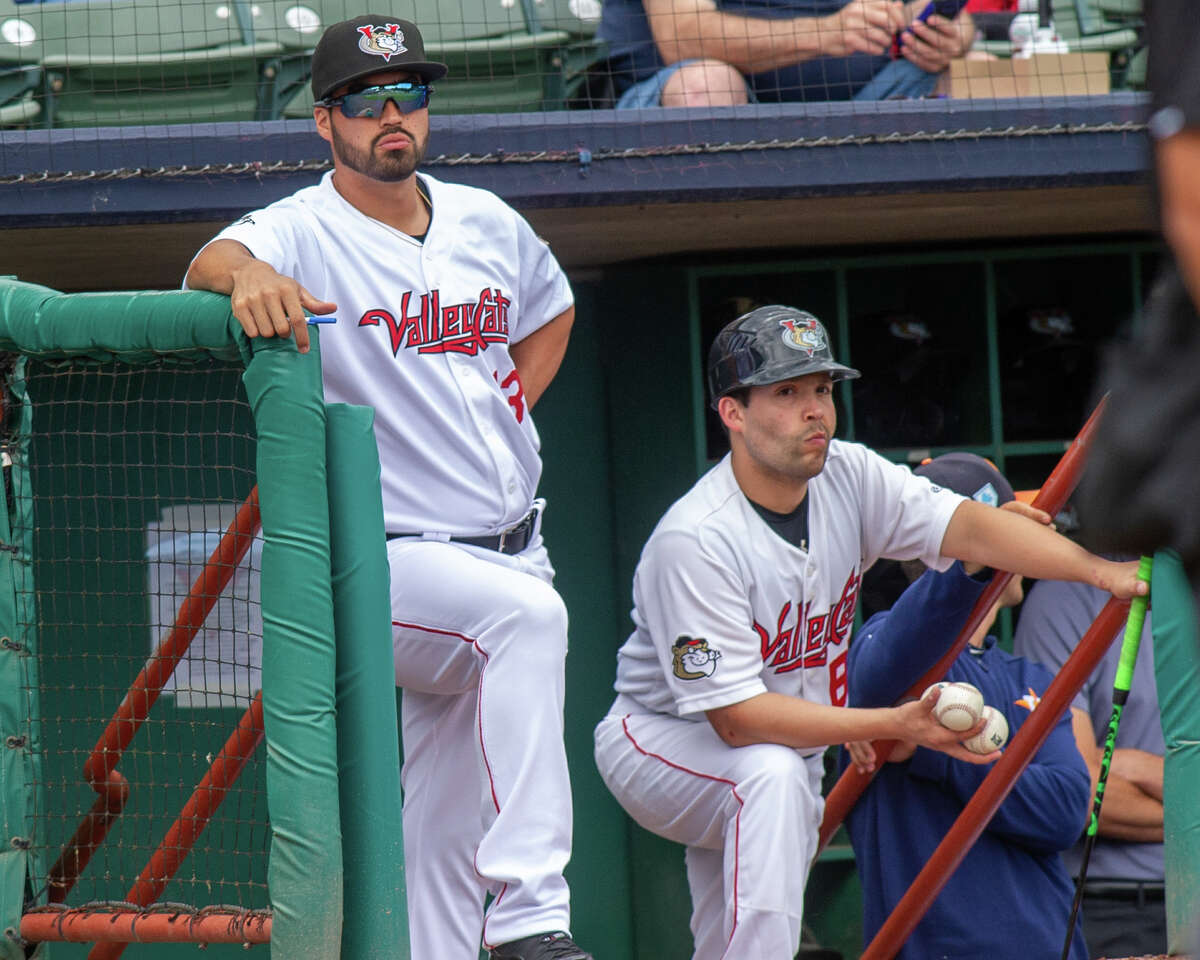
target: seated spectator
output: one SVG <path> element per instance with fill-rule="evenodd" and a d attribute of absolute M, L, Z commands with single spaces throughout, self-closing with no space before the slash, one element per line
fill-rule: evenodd
<path fill-rule="evenodd" d="M 1089 805 L 1089 771 L 1075 744 L 1070 717 L 1064 714 L 897 956 L 905 960 L 932 958 L 1019 960 L 1060 956 L 1075 889 L 1059 855 L 1072 846 L 1086 825 Z M 899 743 L 846 820 L 863 888 L 865 941 L 871 942 L 990 770 L 911 744 Z M 927 571 L 919 561 L 902 565 L 915 579 L 888 611 L 875 614 L 854 637 L 848 655 L 849 705 L 876 708 L 894 703 L 949 649 L 991 577 L 991 570 L 958 562 L 944 572 Z M 946 674 L 945 680 L 972 683 L 1007 721 L 1012 738 L 1037 705 L 1053 678 L 1047 669 L 1001 650 L 988 632 L 1001 608 L 1022 602 L 1022 578 L 1014 577 Z M 973 454 L 954 453 L 931 460 L 914 472 L 957 493 L 1049 522 L 1049 515 L 1015 501 L 1011 486 L 991 463 Z M 863 768 L 875 765 L 870 745 L 852 744 L 840 754 L 843 769 L 854 757 Z M 1075 960 L 1087 958 L 1081 926 L 1077 918 L 1069 956 Z"/>
<path fill-rule="evenodd" d="M 1090 857 L 1082 907 L 1083 929 L 1091 956 L 1115 957 L 1166 954 L 1168 945 L 1164 888 L 1163 811 L 1164 736 L 1162 732 L 1153 656 L 1152 613 L 1147 612 L 1130 692 L 1124 707 L 1107 780 L 1095 845 Z M 1058 672 L 1107 601 L 1107 595 L 1076 584 L 1049 580 L 1036 583 L 1023 607 L 1014 639 L 1014 651 Z M 1113 685 L 1122 646 L 1123 624 L 1102 661 L 1085 683 L 1072 705 L 1075 737 L 1095 782 L 1099 774 L 1112 708 Z M 1079 874 L 1083 841 L 1063 855 L 1071 874 Z"/>
<path fill-rule="evenodd" d="M 928 0 L 901 3 L 897 0 L 605 0 L 598 35 L 609 43 L 617 108 L 736 105 L 751 102 L 869 100 L 930 95 L 950 60 L 963 55 L 974 40 L 971 15 L 964 11 L 953 20 L 934 14 L 923 23 L 915 20 Z"/>

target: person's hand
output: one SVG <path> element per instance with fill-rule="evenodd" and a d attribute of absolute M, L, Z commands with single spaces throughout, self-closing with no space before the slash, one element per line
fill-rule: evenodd
<path fill-rule="evenodd" d="M 962 742 L 971 738 L 984 729 L 986 722 L 982 719 L 969 729 L 962 731 L 953 731 L 943 726 L 933 715 L 933 709 L 941 692 L 937 687 L 924 698 L 907 702 L 895 708 L 898 725 L 897 739 L 934 749 L 970 763 L 985 764 L 993 762 L 1001 756 L 1000 750 L 987 754 L 977 754 L 967 749 Z"/>
<path fill-rule="evenodd" d="M 901 34 L 900 54 L 925 72 L 936 74 L 944 71 L 952 60 L 963 56 L 972 45 L 975 33 L 973 21 L 965 10 L 952 20 L 932 13 L 925 22 L 914 20 Z"/>
<path fill-rule="evenodd" d="M 869 774 L 874 772 L 876 764 L 876 754 L 871 741 L 846 742 L 845 747 L 850 755 L 851 761 L 856 769 L 861 774 Z"/>
<path fill-rule="evenodd" d="M 1138 561 L 1116 562 L 1101 560 L 1095 586 L 1107 591 L 1117 598 L 1123 600 L 1145 595 L 1148 591 L 1149 584 L 1137 578 Z"/>
<path fill-rule="evenodd" d="M 836 13 L 822 18 L 819 23 L 821 55 L 832 57 L 842 57 L 857 53 L 878 55 L 888 51 L 896 34 L 906 25 L 905 7 L 900 0 L 852 0 Z"/>
<path fill-rule="evenodd" d="M 232 312 L 248 337 L 288 337 L 294 328 L 297 349 L 302 353 L 308 352 L 310 344 L 305 310 L 314 315 L 330 314 L 336 309 L 336 304 L 319 300 L 296 281 L 280 274 L 266 262 L 254 259 L 233 271 L 233 288 L 230 296 Z"/>
<path fill-rule="evenodd" d="M 911 741 L 897 741 L 895 746 L 888 757 L 888 762 L 893 763 L 899 763 L 908 761 L 914 754 L 918 744 Z"/>

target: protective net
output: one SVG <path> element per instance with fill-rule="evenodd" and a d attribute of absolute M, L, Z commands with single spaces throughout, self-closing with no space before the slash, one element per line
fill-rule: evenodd
<path fill-rule="evenodd" d="M 211 608 L 161 689 L 151 680 L 135 695 L 129 689 L 174 628 L 181 607 L 254 486 L 254 425 L 241 383 L 241 368 L 212 360 L 189 366 L 51 363 L 10 357 L 4 409 L 4 460 L 15 563 L 26 571 L 18 580 L 15 642 L 23 652 L 21 685 L 34 778 L 29 824 L 37 887 L 28 891 L 30 902 L 65 906 L 182 903 L 191 911 L 218 904 L 244 910 L 266 908 L 268 831 L 261 735 L 261 712 L 248 714 L 260 685 L 262 625 L 258 594 L 260 539 L 242 534 L 237 565 L 211 571 L 228 584 L 216 595 L 196 598 Z M 231 784 L 206 778 L 213 764 L 238 765 L 229 747 L 244 748 L 246 766 Z"/>
<path fill-rule="evenodd" d="M 431 107 L 435 120 L 498 113 L 504 119 L 449 127 L 456 135 L 438 134 L 427 157 L 432 165 L 569 162 L 587 174 L 593 161 L 770 150 L 929 137 L 972 139 L 1140 129 L 1141 114 L 1130 110 L 1146 80 L 1141 0 L 914 0 L 906 5 L 875 0 L 738 0 L 715 5 L 686 0 L 397 0 L 376 6 L 380 22 L 364 26 L 357 45 L 378 56 L 381 70 L 401 64 L 411 42 L 397 21 L 419 24 L 427 58 L 446 62 L 450 75 L 434 84 Z M 328 167 L 328 149 L 311 134 L 312 94 L 309 85 L 312 49 L 328 24 L 369 12 L 344 0 L 57 0 L 49 2 L 4 2 L 0 14 L 0 126 L 4 145 L 0 182 L 278 172 L 315 172 Z M 693 121 L 696 110 L 746 103 L 770 120 L 759 128 L 715 128 Z M 815 118 L 814 127 L 770 129 L 770 122 L 800 116 Z M 95 127 L 123 127 L 119 137 L 83 131 Z M 837 119 L 874 117 L 866 129 Z M 1091 111 L 1083 118 L 1065 109 L 1085 102 Z M 302 131 L 304 146 L 279 146 Z M 667 62 L 683 64 L 668 78 L 660 70 Z M 914 122 L 912 101 L 928 106 Z"/>

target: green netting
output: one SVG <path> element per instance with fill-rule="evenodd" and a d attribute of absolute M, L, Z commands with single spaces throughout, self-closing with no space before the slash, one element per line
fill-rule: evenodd
<path fill-rule="evenodd" d="M 261 682 L 253 661 L 254 629 L 243 620 L 260 615 L 267 750 L 264 763 L 252 762 L 160 898 L 197 907 L 219 904 L 274 911 L 273 954 L 290 959 L 336 957 L 341 936 L 342 882 L 334 695 L 335 670 L 320 350 L 301 356 L 291 340 L 259 342 L 252 355 L 224 296 L 186 292 L 71 295 L 0 278 L 0 350 L 7 351 L 2 444 L 7 500 L 0 525 L 0 637 L 0 733 L 27 739 L 0 754 L 0 814 L 13 843 L 0 852 L 0 957 L 24 955 L 16 936 L 22 909 L 48 901 L 47 869 L 96 798 L 80 770 L 153 645 L 174 619 L 173 611 L 237 504 L 258 484 L 265 541 L 248 554 L 188 654 L 116 767 L 131 784 L 128 805 L 69 892 L 66 904 L 122 900 Z M 265 600 L 260 611 L 248 583 L 261 575 Z M 82 956 L 77 947 L 53 946 L 52 956 Z M 185 586 L 165 587 L 170 575 L 186 578 Z"/>

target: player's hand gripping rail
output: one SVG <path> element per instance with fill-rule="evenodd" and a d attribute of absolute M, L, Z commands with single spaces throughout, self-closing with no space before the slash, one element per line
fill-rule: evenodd
<path fill-rule="evenodd" d="M 1107 402 L 1104 396 L 1037 494 L 1032 505 L 1054 516 L 1060 511 L 1078 484 L 1086 458 Z M 949 667 L 958 657 L 1012 577 L 1012 573 L 997 571 L 988 586 L 978 600 L 953 645 L 909 690 L 905 697 L 919 697 L 929 685 L 943 679 Z M 823 850 L 846 816 L 870 783 L 875 773 L 863 773 L 852 764 L 844 772 L 828 795 L 819 835 L 818 854 Z M 873 742 L 877 771 L 887 761 L 896 745 L 895 740 Z"/>
<path fill-rule="evenodd" d="M 1133 598 L 1124 632 L 1121 651 L 1113 687 L 1113 709 L 1108 728 L 1103 756 L 1090 817 L 1062 954 L 1063 960 L 1069 956 L 1076 920 L 1085 888 L 1088 866 L 1098 833 L 1099 819 L 1120 722 L 1129 693 L 1140 647 L 1140 643 L 1148 602 L 1147 595 Z M 1149 585 L 1153 570 L 1153 557 L 1142 556 L 1139 563 L 1138 577 Z"/>
<path fill-rule="evenodd" d="M 1004 754 L 995 764 L 865 951 L 859 960 L 889 960 L 896 955 L 1008 794 L 1016 781 L 1069 706 L 1072 699 L 1103 658 L 1128 613 L 1129 602 L 1111 598 L 1043 695 L 1037 707 L 1021 727 Z"/>

